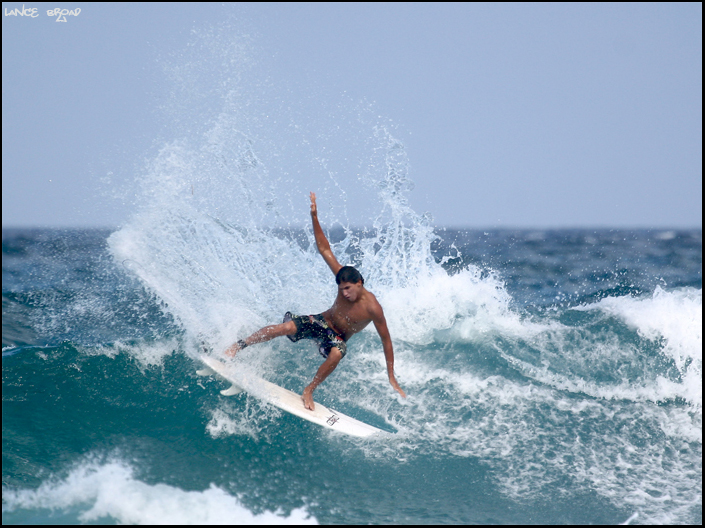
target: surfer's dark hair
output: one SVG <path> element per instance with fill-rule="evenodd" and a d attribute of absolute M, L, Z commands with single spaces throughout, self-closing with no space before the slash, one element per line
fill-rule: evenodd
<path fill-rule="evenodd" d="M 336 282 L 339 286 L 343 282 L 351 283 L 355 284 L 361 281 L 364 286 L 364 279 L 357 269 L 351 266 L 343 266 L 336 275 Z"/>

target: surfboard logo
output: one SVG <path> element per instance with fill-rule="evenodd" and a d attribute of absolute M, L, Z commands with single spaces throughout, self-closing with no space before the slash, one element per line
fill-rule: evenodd
<path fill-rule="evenodd" d="M 326 422 L 328 425 L 333 426 L 337 421 L 338 423 L 339 418 L 335 412 L 331 411 L 332 413 L 333 414 L 329 417 L 328 417 Z"/>

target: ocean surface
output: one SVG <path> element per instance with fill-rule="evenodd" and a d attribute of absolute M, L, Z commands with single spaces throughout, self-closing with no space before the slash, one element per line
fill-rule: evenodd
<path fill-rule="evenodd" d="M 387 383 L 380 340 L 371 327 L 350 340 L 347 357 L 316 392 L 316 400 L 387 431 L 378 438 L 363 440 L 336 434 L 272 408 L 247 395 L 222 397 L 223 382 L 195 375 L 200 341 L 218 351 L 264 324 L 279 321 L 286 310 L 315 314 L 330 306 L 337 289 L 306 229 L 246 229 L 188 209 L 153 212 L 117 230 L 3 230 L 3 523 L 531 523 L 702 523 L 702 230 L 435 230 L 402 206 L 404 217 L 367 230 L 331 230 L 334 251 L 345 261 L 356 264 L 383 305 L 395 346 L 397 378 L 409 397 L 402 400 Z M 244 350 L 235 361 L 280 385 L 301 392 L 321 362 L 314 344 L 279 339 Z"/>

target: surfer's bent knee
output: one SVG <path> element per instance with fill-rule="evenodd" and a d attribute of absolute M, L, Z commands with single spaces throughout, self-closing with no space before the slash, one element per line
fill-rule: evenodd
<path fill-rule="evenodd" d="M 343 357 L 343 355 L 341 351 L 338 347 L 332 347 L 330 350 L 326 359 L 330 359 L 336 363 L 338 363 Z"/>
<path fill-rule="evenodd" d="M 285 333 L 282 335 L 292 335 L 297 333 L 297 327 L 294 321 L 287 321 L 289 322 L 285 322 L 280 326 L 284 327 Z"/>

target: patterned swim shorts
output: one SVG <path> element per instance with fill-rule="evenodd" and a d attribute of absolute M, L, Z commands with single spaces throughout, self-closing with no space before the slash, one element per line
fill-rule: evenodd
<path fill-rule="evenodd" d="M 295 323 L 297 330 L 296 334 L 286 336 L 293 342 L 303 339 L 312 339 L 318 342 L 319 346 L 319 352 L 324 358 L 328 358 L 330 351 L 333 347 L 337 347 L 340 351 L 343 358 L 346 354 L 346 343 L 341 335 L 334 331 L 326 322 L 322 314 L 303 316 L 296 316 L 286 311 L 283 322 L 293 321 Z"/>

